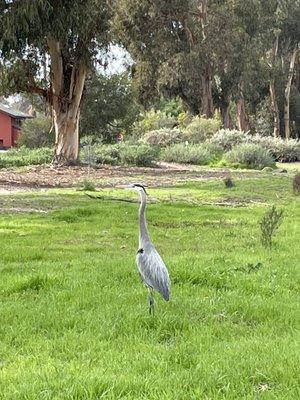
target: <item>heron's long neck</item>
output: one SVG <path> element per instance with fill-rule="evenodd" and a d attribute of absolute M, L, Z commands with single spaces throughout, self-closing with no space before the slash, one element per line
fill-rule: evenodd
<path fill-rule="evenodd" d="M 144 193 L 140 192 L 140 196 L 141 200 L 139 211 L 139 223 L 140 227 L 139 240 L 139 247 L 142 248 L 145 243 L 145 242 L 150 241 L 149 233 L 147 228 L 147 224 L 145 216 L 146 200 L 146 196 Z"/>

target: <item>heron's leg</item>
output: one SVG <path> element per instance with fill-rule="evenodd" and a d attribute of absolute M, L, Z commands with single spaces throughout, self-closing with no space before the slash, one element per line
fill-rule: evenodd
<path fill-rule="evenodd" d="M 148 290 L 149 290 L 149 311 L 150 315 L 153 314 L 154 316 L 154 298 L 153 291 L 150 287 Z"/>

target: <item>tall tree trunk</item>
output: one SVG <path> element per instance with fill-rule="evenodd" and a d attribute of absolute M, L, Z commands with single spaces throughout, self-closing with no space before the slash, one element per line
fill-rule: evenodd
<path fill-rule="evenodd" d="M 76 164 L 78 160 L 79 150 L 79 127 L 80 105 L 87 72 L 87 68 L 83 65 L 66 65 L 65 66 L 59 42 L 49 38 L 48 43 L 51 62 L 51 71 L 50 78 L 52 91 L 50 100 L 51 104 L 55 131 L 55 145 L 54 162 L 59 165 L 69 165 Z"/>
<path fill-rule="evenodd" d="M 206 33 L 207 15 L 207 0 L 200 0 L 198 8 L 199 14 L 199 19 L 201 24 L 201 28 L 204 41 L 206 38 Z"/>
<path fill-rule="evenodd" d="M 214 113 L 212 94 L 212 69 L 210 64 L 208 63 L 205 68 L 201 80 L 202 91 L 201 106 L 200 112 L 207 118 L 212 118 Z M 201 28 L 203 45 L 205 46 L 207 35 L 206 31 L 207 29 L 207 0 L 200 0 L 198 7 L 198 19 L 200 23 Z"/>
<path fill-rule="evenodd" d="M 237 119 L 238 129 L 241 131 L 248 132 L 250 129 L 250 125 L 246 110 L 245 102 L 243 92 L 243 83 L 241 83 L 240 86 L 239 92 L 239 96 L 237 102 Z"/>
<path fill-rule="evenodd" d="M 233 129 L 233 123 L 230 114 L 230 112 L 231 94 L 229 94 L 223 97 L 220 107 L 222 122 L 224 129 Z"/>
<path fill-rule="evenodd" d="M 273 115 L 273 135 L 274 137 L 278 137 L 280 133 L 280 121 L 279 110 L 278 106 L 277 97 L 274 79 L 273 78 L 270 82 L 269 91 L 270 89 L 271 103 Z"/>
<path fill-rule="evenodd" d="M 274 69 L 278 52 L 278 47 L 279 39 L 278 35 L 277 35 L 274 42 L 271 55 L 271 60 L 269 64 L 271 76 L 269 88 L 271 100 L 271 104 L 273 115 L 273 136 L 277 138 L 280 134 L 280 117 L 276 91 L 274 73 Z"/>
<path fill-rule="evenodd" d="M 212 76 L 211 67 L 207 66 L 204 73 L 201 78 L 202 82 L 202 89 L 201 110 L 201 114 L 205 116 L 207 118 L 212 118 L 214 113 L 213 103 L 212 92 Z"/>
<path fill-rule="evenodd" d="M 299 45 L 295 46 L 291 54 L 289 69 L 289 70 L 285 91 L 284 113 L 285 138 L 287 141 L 290 137 L 290 93 L 294 71 L 296 58 L 298 51 L 298 46 Z"/>

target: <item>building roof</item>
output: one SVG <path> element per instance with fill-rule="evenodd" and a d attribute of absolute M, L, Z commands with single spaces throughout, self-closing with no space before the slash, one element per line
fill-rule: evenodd
<path fill-rule="evenodd" d="M 0 104 L 0 113 L 4 113 L 9 115 L 15 118 L 33 118 L 33 116 L 22 112 L 11 107 L 9 107 L 1 103 Z"/>

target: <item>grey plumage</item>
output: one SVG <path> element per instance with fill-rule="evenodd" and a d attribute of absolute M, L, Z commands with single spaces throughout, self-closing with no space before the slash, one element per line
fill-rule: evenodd
<path fill-rule="evenodd" d="M 149 309 L 150 313 L 154 313 L 154 304 L 153 291 L 158 291 L 167 302 L 170 298 L 170 280 L 168 271 L 161 257 L 155 248 L 150 238 L 147 226 L 145 214 L 146 202 L 146 192 L 144 187 L 139 184 L 133 184 L 128 187 L 139 192 L 141 201 L 139 211 L 139 249 L 136 257 L 136 261 L 139 273 L 142 280 L 145 283 L 149 290 Z"/>

